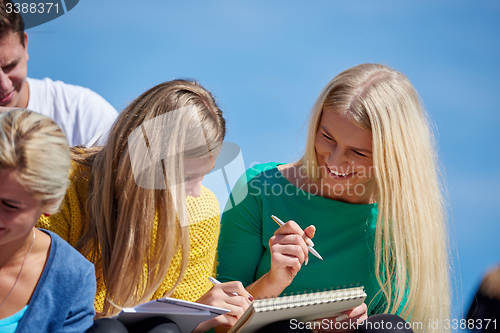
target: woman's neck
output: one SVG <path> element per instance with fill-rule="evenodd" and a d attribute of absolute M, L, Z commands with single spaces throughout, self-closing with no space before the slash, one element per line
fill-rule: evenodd
<path fill-rule="evenodd" d="M 6 255 L 2 251 L 7 248 L 3 244 L 0 249 L 1 257 L 3 261 L 3 265 L 0 269 L 0 308 L 0 318 L 6 318 L 16 313 L 29 303 L 44 270 L 49 256 L 51 245 L 51 237 L 43 231 L 33 228 L 24 240 L 23 244 L 17 244 L 17 251 L 12 251 L 13 256 L 6 259 Z M 9 244 L 14 245 L 14 241 Z"/>
<path fill-rule="evenodd" d="M 1 273 L 1 269 L 9 266 L 21 264 L 28 250 L 31 246 L 33 239 L 34 227 L 25 235 L 17 239 L 5 244 L 0 245 L 0 275 Z"/>

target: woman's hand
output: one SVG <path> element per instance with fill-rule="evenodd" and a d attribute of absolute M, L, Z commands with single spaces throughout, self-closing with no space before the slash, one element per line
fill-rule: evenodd
<path fill-rule="evenodd" d="M 309 226 L 303 231 L 297 223 L 293 221 L 289 221 L 278 229 L 270 239 L 269 244 L 271 251 L 271 268 L 268 281 L 281 287 L 281 291 L 291 284 L 294 278 L 300 270 L 304 261 L 307 265 L 308 257 L 308 250 L 306 240 L 308 238 L 310 239 L 314 237 L 315 230 L 315 226 Z M 310 244 L 313 244 L 309 239 Z"/>
<path fill-rule="evenodd" d="M 275 297 L 280 295 L 283 290 L 290 284 L 301 268 L 302 264 L 308 260 L 308 253 L 307 242 L 312 246 L 314 245 L 310 239 L 314 237 L 315 231 L 315 226 L 310 226 L 303 230 L 293 221 L 288 221 L 276 231 L 269 241 L 271 253 L 271 269 L 259 279 L 246 288 L 257 298 Z"/>
<path fill-rule="evenodd" d="M 321 328 L 319 329 L 313 329 L 314 332 L 322 332 L 320 333 L 333 332 L 339 333 L 348 332 L 353 332 L 357 327 L 357 323 L 360 323 L 366 319 L 367 319 L 367 307 L 365 303 L 364 303 L 351 310 L 344 312 L 340 316 L 315 320 Z"/>
<path fill-rule="evenodd" d="M 245 311 L 253 300 L 253 298 L 244 288 L 241 282 L 237 281 L 234 281 L 215 285 L 204 295 L 195 302 L 227 309 L 231 310 L 231 311 L 223 315 L 218 316 L 207 321 L 200 323 L 193 332 L 204 332 L 214 327 L 218 326 L 231 327 Z"/>

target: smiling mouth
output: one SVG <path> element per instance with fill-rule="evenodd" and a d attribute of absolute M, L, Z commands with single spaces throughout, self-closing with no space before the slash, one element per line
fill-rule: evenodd
<path fill-rule="evenodd" d="M 327 164 L 326 166 L 330 172 L 330 173 L 339 178 L 346 178 L 354 175 L 357 173 L 342 173 L 335 170 L 332 170 Z"/>
<path fill-rule="evenodd" d="M 8 93 L 1 96 L 0 97 L 0 103 L 5 103 L 10 101 L 12 97 L 14 92 L 12 91 Z"/>

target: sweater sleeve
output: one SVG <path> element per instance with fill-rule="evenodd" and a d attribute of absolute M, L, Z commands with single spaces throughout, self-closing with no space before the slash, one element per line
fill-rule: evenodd
<path fill-rule="evenodd" d="M 74 293 L 78 295 L 70 304 L 68 315 L 61 329 L 60 333 L 76 333 L 81 332 L 92 326 L 95 313 L 94 306 L 94 300 L 96 292 L 96 283 L 94 269 L 94 265 L 88 265 L 86 271 L 81 276 L 81 280 L 79 284 L 76 284 L 80 289 Z"/>

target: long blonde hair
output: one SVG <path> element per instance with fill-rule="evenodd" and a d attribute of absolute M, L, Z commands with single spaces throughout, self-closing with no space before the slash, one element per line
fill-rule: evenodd
<path fill-rule="evenodd" d="M 18 181 L 23 186 L 42 202 L 42 209 L 44 213 L 52 214 L 58 211 L 67 189 L 70 164 L 70 156 L 68 142 L 60 127 L 50 118 L 35 112 L 24 109 L 14 109 L 8 112 L 0 114 L 0 169 L 9 169 L 17 171 Z"/>
<path fill-rule="evenodd" d="M 211 94 L 196 82 L 185 80 L 176 80 L 160 84 L 148 90 L 132 102 L 118 117 L 111 130 L 105 146 L 87 149 L 73 149 L 72 160 L 90 169 L 85 234 L 75 247 L 95 263 L 98 283 L 104 281 L 107 291 L 103 312 L 97 316 L 110 316 L 115 314 L 123 307 L 135 306 L 148 300 L 164 280 L 173 257 L 181 247 L 182 259 L 176 283 L 170 291 L 174 290 L 181 280 L 187 265 L 189 250 L 189 235 L 185 197 L 183 162 L 186 157 L 210 157 L 221 145 L 225 135 L 225 122 L 221 112 Z"/>
<path fill-rule="evenodd" d="M 430 321 L 440 320 L 439 329 L 445 319 L 449 319 L 450 301 L 446 222 L 439 180 L 435 145 L 426 115 L 421 106 L 418 95 L 406 76 L 386 66 L 377 64 L 362 64 L 346 70 L 329 82 L 321 93 L 311 113 L 305 153 L 302 158 L 308 177 L 315 181 L 320 177 L 314 143 L 324 106 L 347 117 L 359 127 L 372 133 L 373 143 L 373 159 L 376 188 L 375 198 L 379 209 L 375 239 L 375 272 L 385 304 L 384 312 L 394 313 L 401 307 L 401 317 L 421 324 L 425 331 Z M 403 305 L 405 294 L 407 298 Z"/>

